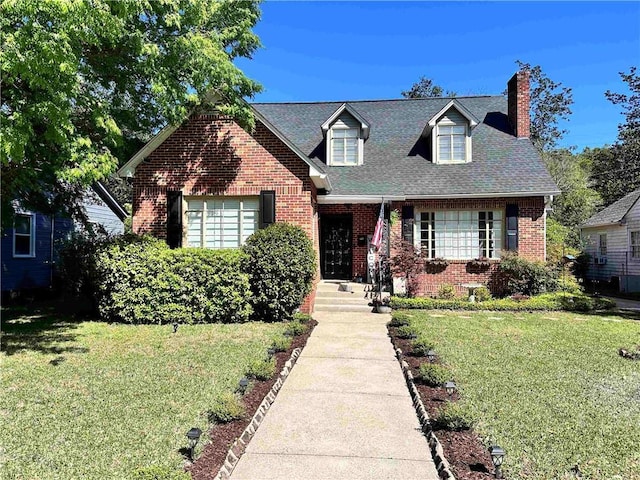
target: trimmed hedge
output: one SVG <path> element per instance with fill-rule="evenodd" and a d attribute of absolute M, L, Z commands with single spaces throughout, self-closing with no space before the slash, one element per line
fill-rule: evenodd
<path fill-rule="evenodd" d="M 299 227 L 285 223 L 275 223 L 251 235 L 242 249 L 246 255 L 243 259 L 243 270 L 250 275 L 252 297 L 251 301 L 257 318 L 266 321 L 275 321 L 290 320 L 311 290 L 316 270 L 315 252 L 311 241 L 305 232 Z"/>
<path fill-rule="evenodd" d="M 435 309 L 458 310 L 483 310 L 506 311 L 539 311 L 562 310 L 587 312 L 597 310 L 607 310 L 615 307 L 615 303 L 607 299 L 591 297 L 583 294 L 559 293 L 542 294 L 525 300 L 519 301 L 508 298 L 487 300 L 488 301 L 472 303 L 464 299 L 444 300 L 428 298 L 414 298 L 392 297 L 390 304 L 394 309 Z"/>
<path fill-rule="evenodd" d="M 160 240 L 147 239 L 123 245 L 117 242 L 109 246 L 98 254 L 96 262 L 98 310 L 103 319 L 133 323 L 197 323 L 220 322 L 227 323 L 247 321 L 253 311 L 249 303 L 250 293 L 249 276 L 240 269 L 245 256 L 240 250 L 170 249 Z"/>

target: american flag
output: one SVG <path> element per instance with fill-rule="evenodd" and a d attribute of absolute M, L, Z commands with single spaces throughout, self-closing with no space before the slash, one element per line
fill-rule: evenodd
<path fill-rule="evenodd" d="M 381 203 L 380 213 L 378 218 L 373 236 L 371 243 L 377 249 L 379 248 L 382 242 L 383 231 L 384 221 L 384 203 Z"/>

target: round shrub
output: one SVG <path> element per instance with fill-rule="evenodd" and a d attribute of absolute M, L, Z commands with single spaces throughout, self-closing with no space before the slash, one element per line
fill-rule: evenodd
<path fill-rule="evenodd" d="M 269 358 L 271 359 L 256 360 L 250 363 L 246 373 L 249 378 L 253 378 L 259 380 L 267 380 L 271 378 L 275 373 L 276 369 L 276 362 L 274 358 Z"/>
<path fill-rule="evenodd" d="M 416 328 L 410 325 L 404 325 L 406 326 L 402 326 L 397 329 L 397 336 L 402 339 L 412 339 L 417 338 L 418 334 L 418 332 Z"/>
<path fill-rule="evenodd" d="M 293 336 L 297 336 L 302 334 L 306 332 L 308 328 L 307 325 L 298 321 L 291 321 L 287 323 L 287 327 L 284 333 Z"/>
<path fill-rule="evenodd" d="M 437 413 L 434 419 L 432 419 L 432 425 L 434 429 L 439 430 L 459 431 L 472 429 L 475 425 L 475 420 L 469 412 L 457 403 L 447 402 Z"/>
<path fill-rule="evenodd" d="M 252 302 L 256 318 L 267 321 L 289 320 L 312 288 L 312 283 L 316 270 L 315 254 L 311 240 L 300 227 L 284 223 L 275 223 L 264 229 L 258 231 L 249 237 L 243 249 L 246 254 L 243 264 L 244 271 L 249 274 L 252 294 Z"/>
<path fill-rule="evenodd" d="M 506 284 L 505 295 L 520 294 L 532 296 L 547 292 L 553 292 L 558 290 L 559 284 L 557 273 L 552 269 L 542 262 L 531 261 L 510 252 L 505 252 L 501 259 L 498 268 L 500 273 Z"/>
<path fill-rule="evenodd" d="M 392 319 L 389 323 L 389 326 L 394 327 L 398 327 L 405 326 L 410 324 L 410 316 L 403 312 L 392 312 Z"/>
<path fill-rule="evenodd" d="M 180 323 L 243 322 L 248 320 L 252 312 L 249 302 L 250 292 L 248 275 L 240 271 L 244 254 L 239 250 L 211 250 L 191 248 L 169 249 L 165 243 L 159 240 L 146 240 L 127 244 L 115 243 L 99 252 L 96 259 L 98 309 L 103 319 L 111 321 L 122 321 L 136 324 L 143 323 L 170 323 L 176 321 Z"/>
<path fill-rule="evenodd" d="M 432 387 L 439 387 L 451 379 L 451 374 L 447 368 L 440 364 L 428 363 L 422 363 L 419 368 L 419 377 L 421 382 Z"/>
<path fill-rule="evenodd" d="M 245 414 L 245 408 L 240 398 L 237 394 L 229 392 L 222 392 L 214 398 L 211 410 L 208 413 L 209 422 L 214 423 L 227 423 L 242 418 Z"/>
<path fill-rule="evenodd" d="M 455 294 L 455 287 L 451 284 L 447 283 L 443 283 L 438 287 L 437 296 L 438 299 L 454 299 L 456 295 Z"/>
<path fill-rule="evenodd" d="M 427 355 L 427 352 L 434 349 L 433 343 L 424 338 L 420 338 L 413 341 L 411 345 L 413 355 L 417 356 L 421 356 L 423 357 Z"/>
<path fill-rule="evenodd" d="M 274 340 L 272 344 L 272 348 L 277 352 L 283 352 L 287 351 L 290 347 L 292 343 L 292 339 L 290 337 L 286 337 L 282 336 L 284 337 L 279 337 Z"/>
<path fill-rule="evenodd" d="M 158 466 L 154 465 L 154 466 L 139 467 L 132 472 L 131 477 L 132 480 L 189 480 L 192 478 L 190 474 L 181 470 L 179 470 L 174 467 Z"/>
<path fill-rule="evenodd" d="M 481 302 L 489 300 L 492 298 L 491 293 L 487 287 L 483 286 L 474 289 L 474 296 L 476 301 Z"/>

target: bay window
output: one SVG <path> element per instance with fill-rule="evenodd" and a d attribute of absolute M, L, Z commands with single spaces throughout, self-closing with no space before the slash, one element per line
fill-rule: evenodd
<path fill-rule="evenodd" d="M 472 259 L 481 257 L 492 258 L 499 258 L 502 245 L 502 223 L 503 215 L 501 211 L 478 211 L 451 210 L 447 211 L 418 212 L 416 220 L 416 225 L 419 230 L 419 247 L 426 253 L 428 258 L 463 259 Z"/>
<path fill-rule="evenodd" d="M 258 229 L 259 215 L 259 197 L 209 197 L 187 199 L 186 219 L 187 223 L 186 234 L 186 247 L 199 247 L 215 249 L 228 248 L 236 248 L 245 243 L 246 239 Z"/>

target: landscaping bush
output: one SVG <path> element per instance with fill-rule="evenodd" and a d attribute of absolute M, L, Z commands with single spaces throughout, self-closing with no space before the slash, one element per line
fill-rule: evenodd
<path fill-rule="evenodd" d="M 413 355 L 418 356 L 426 356 L 428 351 L 434 349 L 433 343 L 424 338 L 420 338 L 413 341 L 411 345 Z"/>
<path fill-rule="evenodd" d="M 260 380 L 267 380 L 271 378 L 275 373 L 276 369 L 276 362 L 274 358 L 270 358 L 268 359 L 258 360 L 252 361 L 249 365 L 246 373 L 249 378 Z"/>
<path fill-rule="evenodd" d="M 516 253 L 505 252 L 498 266 L 499 275 L 505 280 L 505 289 L 504 293 L 507 295 L 519 293 L 532 296 L 547 292 L 553 292 L 558 290 L 559 285 L 557 276 L 557 272 L 542 262 L 531 261 L 518 256 Z"/>
<path fill-rule="evenodd" d="M 208 419 L 210 423 L 227 423 L 242 418 L 245 414 L 245 408 L 240 398 L 237 394 L 229 392 L 223 392 L 214 398 L 211 410 L 208 411 Z"/>
<path fill-rule="evenodd" d="M 406 325 L 399 327 L 397 330 L 397 336 L 402 339 L 410 339 L 417 338 L 418 333 L 419 333 L 417 329 L 414 327 L 410 325 Z"/>
<path fill-rule="evenodd" d="M 298 312 L 293 315 L 293 320 L 298 322 L 301 323 L 306 324 L 312 319 L 311 315 L 303 313 Z"/>
<path fill-rule="evenodd" d="M 389 326 L 394 327 L 398 327 L 405 326 L 410 324 L 410 317 L 407 313 L 394 311 L 392 314 L 392 318 L 390 322 L 389 321 Z"/>
<path fill-rule="evenodd" d="M 189 480 L 192 478 L 190 474 L 181 470 L 179 470 L 173 467 L 149 466 L 137 468 L 133 471 L 131 476 L 132 480 Z"/>
<path fill-rule="evenodd" d="M 97 255 L 96 266 L 98 289 L 98 308 L 103 319 L 133 323 L 169 323 L 176 321 L 181 323 L 232 322 L 243 322 L 248 320 L 252 312 L 250 301 L 249 276 L 240 270 L 244 255 L 240 250 L 213 250 L 189 248 L 170 250 L 163 241 L 152 239 L 127 243 L 116 242 L 102 249 Z"/>
<path fill-rule="evenodd" d="M 475 300 L 479 302 L 483 302 L 491 299 L 492 297 L 491 293 L 487 287 L 483 286 L 479 287 L 474 290 L 474 294 Z"/>
<path fill-rule="evenodd" d="M 459 431 L 472 429 L 476 423 L 471 414 L 457 403 L 447 402 L 443 407 L 439 409 L 436 415 L 432 420 L 432 425 L 435 430 L 440 430 Z"/>
<path fill-rule="evenodd" d="M 246 255 L 243 261 L 243 268 L 250 276 L 251 289 L 253 296 L 251 300 L 257 318 L 267 321 L 278 321 L 290 319 L 295 311 L 302 303 L 307 294 L 311 291 L 312 283 L 316 270 L 315 252 L 311 241 L 303 230 L 299 227 L 284 223 L 277 223 L 258 231 L 249 237 L 243 249 Z"/>
<path fill-rule="evenodd" d="M 280 337 L 273 341 L 272 348 L 277 352 L 283 352 L 287 351 L 290 347 L 292 343 L 292 339 L 289 337 Z"/>
<path fill-rule="evenodd" d="M 443 283 L 438 287 L 437 296 L 438 299 L 445 299 L 449 300 L 454 299 L 456 295 L 455 288 L 452 284 L 447 283 Z"/>
<path fill-rule="evenodd" d="M 307 325 L 298 321 L 292 321 L 287 323 L 287 327 L 284 333 L 293 336 L 297 336 L 302 334 L 307 331 L 308 327 Z"/>
<path fill-rule="evenodd" d="M 419 366 L 418 376 L 420 381 L 425 384 L 432 387 L 439 387 L 451 379 L 451 374 L 449 370 L 441 364 L 429 363 L 424 363 Z"/>
<path fill-rule="evenodd" d="M 551 311 L 555 310 L 582 311 L 608 310 L 615 307 L 615 303 L 607 299 L 601 298 L 593 298 L 581 293 L 575 294 L 560 292 L 539 295 L 520 301 L 508 298 L 488 300 L 480 303 L 472 303 L 461 299 L 449 300 L 441 300 L 429 298 L 409 298 L 391 297 L 391 306 L 395 309 L 413 309 L 476 310 L 513 311 Z"/>

